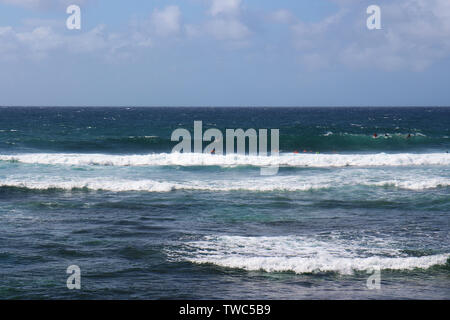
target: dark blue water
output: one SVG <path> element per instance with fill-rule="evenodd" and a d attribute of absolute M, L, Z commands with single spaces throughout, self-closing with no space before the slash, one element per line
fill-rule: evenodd
<path fill-rule="evenodd" d="M 134 299 L 201 299 L 244 298 L 281 299 L 450 298 L 450 243 L 449 238 L 450 186 L 450 108 L 75 108 L 0 108 L 0 298 L 39 299 L 103 298 Z M 203 129 L 280 129 L 280 157 L 275 159 L 281 165 L 276 176 L 262 176 L 259 169 L 267 163 L 267 158 L 238 155 L 172 154 L 171 133 L 178 128 L 184 128 L 193 133 L 194 120 L 203 121 Z M 77 264 L 81 270 L 81 290 L 68 290 L 66 268 Z M 366 282 L 373 269 L 380 269 L 381 289 L 368 290 Z"/>

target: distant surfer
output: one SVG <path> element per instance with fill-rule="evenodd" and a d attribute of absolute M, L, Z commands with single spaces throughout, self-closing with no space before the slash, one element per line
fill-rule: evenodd
<path fill-rule="evenodd" d="M 211 155 L 215 155 L 215 148 L 211 151 Z"/>
<path fill-rule="evenodd" d="M 411 134 L 408 134 L 407 139 L 410 139 L 411 138 Z"/>
<path fill-rule="evenodd" d="M 378 136 L 377 132 L 376 134 L 375 132 L 373 135 L 373 138 L 377 138 Z"/>

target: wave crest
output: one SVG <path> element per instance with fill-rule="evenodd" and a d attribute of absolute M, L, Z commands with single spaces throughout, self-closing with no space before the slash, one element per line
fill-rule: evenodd
<path fill-rule="evenodd" d="M 89 165 L 112 166 L 226 166 L 269 166 L 296 167 L 345 167 L 349 166 L 362 167 L 385 166 L 416 166 L 439 165 L 446 166 L 450 165 L 450 155 L 446 153 L 438 153 L 416 154 L 409 153 L 389 154 L 384 153 L 372 154 L 282 154 L 278 157 L 272 156 L 255 156 L 232 154 L 234 155 L 214 155 L 189 153 L 185 154 L 175 153 L 164 153 L 139 155 L 81 154 L 45 153 L 34 153 L 32 154 L 0 155 L 0 161 L 13 161 L 31 164 L 64 165 Z"/>
<path fill-rule="evenodd" d="M 185 243 L 185 249 L 171 254 L 179 259 L 201 264 L 214 264 L 222 267 L 237 268 L 252 271 L 281 272 L 309 273 L 318 272 L 335 272 L 343 274 L 351 274 L 355 271 L 364 271 L 376 268 L 394 270 L 412 270 L 417 268 L 426 269 L 432 266 L 446 264 L 450 254 L 439 254 L 417 257 L 407 256 L 391 242 L 385 239 L 373 238 L 354 240 L 344 240 L 337 237 L 330 239 L 323 239 L 311 237 L 290 236 L 272 237 L 213 236 L 209 236 L 202 240 Z"/>
<path fill-rule="evenodd" d="M 142 180 L 87 178 L 80 178 L 74 177 L 68 180 L 61 180 L 61 178 L 50 179 L 43 177 L 23 178 L 11 178 L 1 181 L 0 187 L 8 188 L 22 188 L 32 190 L 63 190 L 67 191 L 83 189 L 94 191 L 129 192 L 135 191 L 140 192 L 168 192 L 179 190 L 217 192 L 245 191 L 254 192 L 289 192 L 312 191 L 355 186 L 372 187 L 391 187 L 408 190 L 417 191 L 433 189 L 450 186 L 450 179 L 436 178 L 398 181 L 394 180 L 375 182 L 363 181 L 347 178 L 338 178 L 333 180 L 329 180 L 324 178 L 317 178 L 313 181 L 304 180 L 295 176 L 291 176 L 280 179 L 274 178 L 262 178 L 239 180 L 210 180 L 180 181 L 160 180 L 142 179 Z"/>

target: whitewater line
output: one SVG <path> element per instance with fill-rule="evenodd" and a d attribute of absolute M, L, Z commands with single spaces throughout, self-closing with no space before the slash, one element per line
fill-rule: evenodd
<path fill-rule="evenodd" d="M 254 166 L 315 167 L 345 167 L 349 166 L 360 167 L 385 166 L 420 166 L 435 165 L 446 166 L 450 165 L 450 155 L 446 153 L 428 153 L 420 154 L 408 153 L 388 154 L 384 153 L 370 154 L 282 154 L 278 157 L 274 156 L 253 156 L 236 154 L 228 155 L 218 155 L 187 153 L 165 153 L 141 155 L 82 154 L 59 153 L 28 153 L 30 154 L 0 155 L 0 161 L 12 161 L 29 164 L 70 165 L 128 166 L 222 166 L 226 167 L 239 166 Z"/>

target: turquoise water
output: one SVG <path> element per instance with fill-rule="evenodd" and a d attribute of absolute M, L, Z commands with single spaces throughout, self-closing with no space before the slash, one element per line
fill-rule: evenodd
<path fill-rule="evenodd" d="M 450 183 L 450 108 L 77 108 L 0 108 L 0 298 L 106 299 L 216 299 L 223 298 L 302 299 L 421 298 L 448 299 L 450 295 L 450 244 L 449 239 Z M 279 173 L 272 176 L 260 176 L 260 168 L 267 164 L 268 158 L 234 155 L 172 154 L 171 132 L 178 128 L 186 128 L 192 133 L 194 120 L 202 120 L 204 128 L 280 129 Z M 81 270 L 82 290 L 67 290 L 66 267 L 77 264 Z M 369 269 L 381 268 L 381 290 L 369 290 L 366 285 Z"/>

